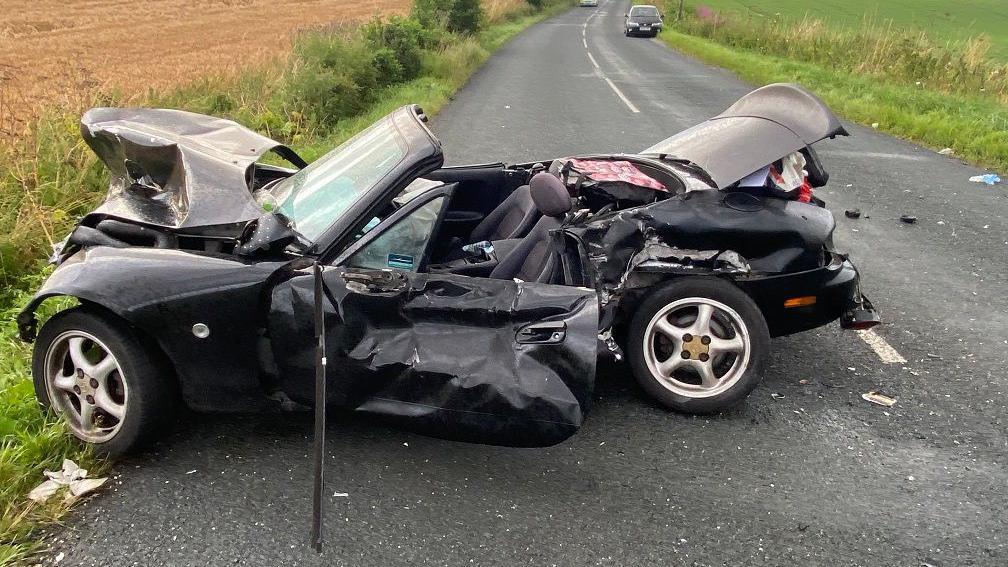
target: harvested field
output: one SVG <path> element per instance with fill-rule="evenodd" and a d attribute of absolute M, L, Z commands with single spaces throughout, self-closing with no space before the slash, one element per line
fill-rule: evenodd
<path fill-rule="evenodd" d="M 127 101 L 148 91 L 183 84 L 204 75 L 233 73 L 236 69 L 288 50 L 293 34 L 299 29 L 367 19 L 376 14 L 406 13 L 412 0 L 16 0 L 0 13 L 0 138 L 10 139 L 21 135 L 42 107 L 54 105 L 75 109 L 89 104 L 99 92 L 118 92 Z"/>

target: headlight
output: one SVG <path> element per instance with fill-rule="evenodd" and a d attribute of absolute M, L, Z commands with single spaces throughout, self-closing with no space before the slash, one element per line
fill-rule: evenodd
<path fill-rule="evenodd" d="M 629 22 L 628 25 L 630 27 L 638 27 L 639 25 L 638 23 L 634 22 Z"/>

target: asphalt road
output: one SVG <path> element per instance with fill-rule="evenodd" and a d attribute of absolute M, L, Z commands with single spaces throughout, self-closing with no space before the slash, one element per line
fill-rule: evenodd
<path fill-rule="evenodd" d="M 832 173 L 831 186 L 818 192 L 838 217 L 837 241 L 861 267 L 865 291 L 880 309 L 886 324 L 877 331 L 908 363 L 887 364 L 858 336 L 833 326 L 775 341 L 767 378 L 746 403 L 724 416 L 699 418 L 670 413 L 648 402 L 622 365 L 600 370 L 595 408 L 583 430 L 569 441 L 550 449 L 518 450 L 450 443 L 404 433 L 364 420 L 339 415 L 329 429 L 328 489 L 329 498 L 324 556 L 319 557 L 306 546 L 310 505 L 310 422 L 307 416 L 198 416 L 143 456 L 120 463 L 112 490 L 80 507 L 53 540 L 53 554 L 65 553 L 61 564 L 106 565 L 644 565 L 1003 565 L 1008 564 L 1005 389 L 1008 328 L 1008 195 L 1004 186 L 992 188 L 967 182 L 979 169 L 856 125 L 850 138 L 821 144 L 821 156 Z M 527 30 L 499 51 L 433 122 L 451 163 L 531 160 L 583 152 L 638 150 L 720 111 L 751 88 L 727 73 L 681 56 L 653 40 L 623 38 L 621 24 L 627 2 L 608 0 L 598 9 L 576 9 Z M 889 409 L 864 402 L 860 394 L 880 388 L 899 400 Z M 843 210 L 858 207 L 866 216 L 858 220 L 845 219 Z M 914 226 L 898 221 L 905 212 L 920 218 Z"/>

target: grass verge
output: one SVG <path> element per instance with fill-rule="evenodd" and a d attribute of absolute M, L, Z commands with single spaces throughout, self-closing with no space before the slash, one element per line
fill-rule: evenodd
<path fill-rule="evenodd" d="M 858 32 L 828 28 L 816 21 L 768 23 L 699 9 L 668 28 L 661 37 L 669 46 L 706 62 L 734 71 L 740 78 L 752 83 L 797 82 L 813 90 L 832 108 L 847 119 L 867 125 L 877 124 L 879 129 L 936 149 L 951 147 L 957 156 L 1003 173 L 1008 171 L 1008 66 L 986 59 L 975 41 L 937 46 L 923 36 L 907 31 L 891 31 L 898 41 L 883 38 L 885 29 L 869 29 Z M 767 32 L 768 26 L 782 31 Z"/>
<path fill-rule="evenodd" d="M 569 6 L 567 1 L 554 0 L 537 9 L 529 6 L 494 14 L 478 34 L 466 36 L 444 32 L 420 36 L 412 22 L 401 19 L 392 24 L 372 22 L 361 31 L 344 29 L 312 31 L 297 40 L 294 54 L 263 68 L 251 69 L 233 79 L 203 78 L 187 87 L 166 93 L 149 93 L 147 105 L 177 108 L 230 117 L 294 146 L 309 162 L 390 111 L 407 103 L 419 103 L 429 115 L 437 112 L 496 48 L 530 25 Z M 14 316 L 48 272 L 39 260 L 51 242 L 62 238 L 78 217 L 93 208 L 104 197 L 107 179 L 90 151 L 80 140 L 76 113 L 51 111 L 39 121 L 31 140 L 21 148 L 4 147 L 0 160 L 0 211 L 0 259 L 4 289 L 0 295 L 0 432 L 0 566 L 16 564 L 39 550 L 41 529 L 59 519 L 68 507 L 58 501 L 41 507 L 25 499 L 28 491 L 42 480 L 43 469 L 57 470 L 65 457 L 90 470 L 100 473 L 110 467 L 73 440 L 58 421 L 43 416 L 35 402 L 30 369 L 30 347 L 18 339 Z M 398 79 L 391 81 L 372 72 L 376 64 L 388 65 Z M 319 101 L 329 102 L 338 97 L 343 106 L 321 109 Z M 102 96 L 95 104 L 115 104 L 115 93 Z M 402 61 L 416 62 L 410 69 L 403 69 Z M 385 49 L 381 60 L 369 57 Z M 60 306 L 45 306 L 52 313 Z"/>

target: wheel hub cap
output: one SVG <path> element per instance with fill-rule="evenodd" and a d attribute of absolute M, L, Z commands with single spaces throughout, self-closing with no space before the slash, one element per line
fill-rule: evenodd
<path fill-rule="evenodd" d="M 689 335 L 685 335 L 682 342 L 682 358 L 685 359 L 705 361 L 709 359 L 709 345 L 710 341 L 709 337 L 697 337 Z"/>

